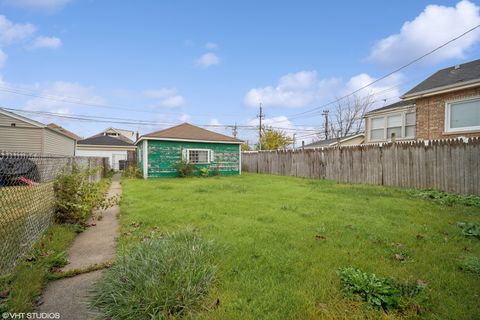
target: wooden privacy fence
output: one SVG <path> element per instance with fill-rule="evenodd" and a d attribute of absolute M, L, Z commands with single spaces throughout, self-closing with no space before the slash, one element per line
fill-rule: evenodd
<path fill-rule="evenodd" d="M 296 150 L 284 150 L 253 152 L 242 152 L 242 170 L 251 172 L 334 180 L 343 182 L 373 184 L 423 189 L 432 188 L 449 192 L 470 195 L 480 195 L 480 138 L 403 142 L 380 144 Z"/>

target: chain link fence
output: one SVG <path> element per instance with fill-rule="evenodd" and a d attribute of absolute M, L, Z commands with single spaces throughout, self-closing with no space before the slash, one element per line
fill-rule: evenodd
<path fill-rule="evenodd" d="M 63 170 L 71 171 L 74 166 L 91 169 L 100 166 L 104 168 L 88 178 L 92 181 L 98 181 L 109 171 L 107 158 L 79 157 L 74 157 L 3 152 L 0 151 L 0 275 L 11 271 L 20 257 L 29 251 L 38 238 L 53 221 L 55 202 L 53 185 L 56 177 Z"/>

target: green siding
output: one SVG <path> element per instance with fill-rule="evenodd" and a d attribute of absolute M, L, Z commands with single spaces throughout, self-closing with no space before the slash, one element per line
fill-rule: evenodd
<path fill-rule="evenodd" d="M 174 163 L 182 159 L 182 149 L 209 149 L 214 151 L 214 161 L 208 164 L 197 164 L 197 174 L 199 173 L 198 170 L 204 167 L 208 167 L 211 174 L 217 166 L 221 175 L 238 175 L 240 172 L 240 159 L 239 144 L 233 144 L 212 143 L 190 142 L 164 141 L 154 140 L 148 140 L 148 177 L 174 177 L 178 176 L 178 172 L 173 167 Z"/>

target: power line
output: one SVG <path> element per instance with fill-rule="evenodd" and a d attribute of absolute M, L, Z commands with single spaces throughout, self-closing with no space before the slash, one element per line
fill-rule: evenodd
<path fill-rule="evenodd" d="M 13 108 L 2 108 L 9 111 L 53 118 L 59 118 L 71 120 L 88 121 L 92 122 L 124 124 L 128 125 L 141 126 L 169 125 L 172 126 L 180 123 L 168 122 L 150 121 L 146 120 L 121 118 L 117 117 L 108 117 L 88 115 L 78 114 L 64 114 L 45 111 L 31 110 L 25 110 Z M 201 127 L 224 128 L 242 129 L 249 130 L 256 130 L 259 128 L 254 125 L 239 125 L 235 124 L 233 125 L 225 124 L 227 125 L 215 124 L 196 124 Z M 272 127 L 273 129 L 303 132 L 317 131 L 313 129 L 301 129 L 281 127 Z"/>
<path fill-rule="evenodd" d="M 25 96 L 47 100 L 52 101 L 86 106 L 91 107 L 107 109 L 120 110 L 133 112 L 140 113 L 145 113 L 158 114 L 159 112 L 155 111 L 145 110 L 141 110 L 137 108 L 134 108 L 122 106 L 117 106 L 86 101 L 81 99 L 77 97 L 68 96 L 64 96 L 45 94 L 40 94 L 30 90 L 22 89 L 0 85 L 0 91 Z M 193 114 L 193 116 L 200 117 L 205 117 L 218 116 L 218 114 L 213 115 L 201 114 Z M 183 113 L 164 112 L 160 112 L 163 114 L 179 115 Z M 221 116 L 228 116 L 233 117 L 238 115 L 229 114 Z"/>
<path fill-rule="evenodd" d="M 353 95 L 364 89 L 365 89 L 378 82 L 385 79 L 398 72 L 406 68 L 419 61 L 432 54 L 453 42 L 461 38 L 471 32 L 479 28 L 480 24 L 471 28 L 466 31 L 424 54 L 397 68 L 381 77 L 343 96 L 320 106 L 304 111 L 300 113 L 294 114 L 291 116 L 300 115 L 328 107 L 328 106 Z"/>

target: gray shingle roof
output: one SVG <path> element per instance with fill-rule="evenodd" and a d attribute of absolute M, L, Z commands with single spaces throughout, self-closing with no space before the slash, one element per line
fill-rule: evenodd
<path fill-rule="evenodd" d="M 410 105 L 414 105 L 416 101 L 412 100 L 402 100 L 373 110 L 367 112 L 366 114 L 375 113 L 377 112 L 395 108 L 404 107 Z"/>
<path fill-rule="evenodd" d="M 312 143 L 308 144 L 303 147 L 307 148 L 311 148 L 324 147 L 336 142 L 339 140 L 336 138 L 333 138 L 329 139 L 316 141 Z M 363 132 L 359 132 L 361 133 L 358 133 L 350 135 L 343 137 L 340 138 L 340 141 L 348 140 L 348 139 L 359 135 L 363 135 Z"/>
<path fill-rule="evenodd" d="M 455 66 L 449 67 L 438 71 L 431 76 L 426 79 L 403 95 L 405 97 L 411 96 L 411 95 L 425 91 L 428 91 L 447 86 L 458 85 L 460 86 L 465 83 L 477 80 L 480 80 L 480 59 L 462 64 Z"/>
<path fill-rule="evenodd" d="M 95 136 L 82 140 L 80 140 L 76 143 L 79 145 L 96 145 L 115 146 L 134 146 L 133 142 L 129 142 L 119 139 L 115 137 L 104 135 L 100 135 L 102 136 Z"/>

